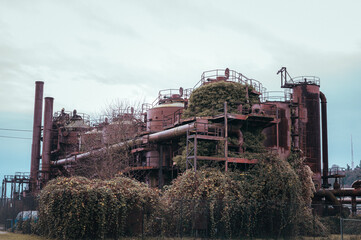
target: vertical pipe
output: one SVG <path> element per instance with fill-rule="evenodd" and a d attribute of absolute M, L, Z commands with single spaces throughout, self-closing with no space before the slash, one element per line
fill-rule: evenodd
<path fill-rule="evenodd" d="M 352 215 L 352 216 L 356 216 L 357 210 L 357 205 L 356 196 L 352 196 L 351 200 L 351 204 L 352 208 L 351 207 Z"/>
<path fill-rule="evenodd" d="M 21 183 L 19 183 L 18 186 L 18 195 L 17 199 L 20 199 L 20 193 L 21 185 L 20 187 Z"/>
<path fill-rule="evenodd" d="M 43 88 L 44 82 L 40 81 L 36 81 L 35 97 L 34 112 L 33 130 L 32 147 L 31 161 L 30 182 L 30 191 L 35 191 L 36 189 L 37 174 L 39 169 L 40 156 L 40 152 L 41 130 L 42 113 L 43 95 Z"/>
<path fill-rule="evenodd" d="M 323 187 L 328 188 L 329 184 L 328 183 L 328 144 L 327 125 L 327 101 L 325 95 L 321 92 L 320 91 L 321 107 L 322 129 L 322 152 L 323 160 L 322 158 L 323 164 Z"/>
<path fill-rule="evenodd" d="M 6 202 L 7 194 L 7 182 L 5 182 L 5 185 L 4 190 L 5 188 L 4 194 L 4 198 Z"/>
<path fill-rule="evenodd" d="M 224 102 L 224 116 L 225 132 L 225 170 L 227 173 L 228 169 L 228 126 L 227 109 L 227 102 Z"/>
<path fill-rule="evenodd" d="M 42 161 L 42 165 L 43 179 L 45 184 L 49 179 L 50 165 L 51 144 L 52 138 L 52 133 L 51 135 L 53 120 L 52 122 L 53 108 L 53 101 L 54 99 L 50 97 L 46 97 L 45 99 L 44 120 L 43 141 Z"/>
<path fill-rule="evenodd" d="M 343 219 L 341 214 L 340 216 L 340 228 L 341 240 L 343 240 Z"/>
<path fill-rule="evenodd" d="M 11 191 L 10 198 L 13 202 L 14 201 L 14 197 L 13 199 L 14 193 L 14 182 L 11 182 L 11 186 L 9 187 L 11 187 Z"/>
<path fill-rule="evenodd" d="M 189 130 L 187 130 L 186 141 L 186 155 L 187 153 L 186 158 L 186 170 L 188 170 L 188 165 L 189 157 L 188 159 L 189 153 L 189 137 L 188 139 L 189 134 Z"/>
<path fill-rule="evenodd" d="M 1 206 L 3 206 L 6 196 L 5 192 L 6 194 L 6 189 L 4 185 L 5 185 L 5 178 L 2 183 L 2 193 L 1 197 L 2 203 L 1 201 Z"/>
<path fill-rule="evenodd" d="M 196 131 L 194 138 L 194 170 L 196 173 L 197 169 L 197 143 L 198 145 L 197 140 L 197 133 Z"/>
<path fill-rule="evenodd" d="M 276 105 L 276 114 L 277 118 L 276 131 L 276 139 L 277 143 L 276 144 L 278 150 L 279 148 L 279 122 L 280 124 L 279 115 L 278 107 Z"/>
<path fill-rule="evenodd" d="M 160 152 L 159 157 L 159 166 L 158 187 L 160 190 L 163 186 L 163 156 L 164 154 L 163 149 L 163 145 L 160 144 L 159 149 L 160 147 L 159 152 Z"/>

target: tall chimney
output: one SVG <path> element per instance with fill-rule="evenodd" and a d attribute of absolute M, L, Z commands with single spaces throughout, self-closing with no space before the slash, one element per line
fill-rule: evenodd
<path fill-rule="evenodd" d="M 54 99 L 50 97 L 46 97 L 45 99 L 44 120 L 43 141 L 42 162 L 42 170 L 45 183 L 49 180 L 50 164 L 51 145 L 52 137 L 52 128 L 53 120 L 52 122 L 53 108 L 53 101 Z"/>
<path fill-rule="evenodd" d="M 36 81 L 35 98 L 34 112 L 33 133 L 32 151 L 31 156 L 31 160 L 30 183 L 30 191 L 36 191 L 37 178 L 37 174 L 39 169 L 40 156 L 40 152 L 41 130 L 42 113 L 43 93 L 43 88 L 44 82 L 40 81 Z"/>

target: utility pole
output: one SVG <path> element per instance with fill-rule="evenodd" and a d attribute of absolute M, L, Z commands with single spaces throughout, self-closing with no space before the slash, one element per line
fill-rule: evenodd
<path fill-rule="evenodd" d="M 353 151 L 353 147 L 352 134 L 351 135 L 351 168 L 353 171 L 354 167 L 354 162 Z"/>

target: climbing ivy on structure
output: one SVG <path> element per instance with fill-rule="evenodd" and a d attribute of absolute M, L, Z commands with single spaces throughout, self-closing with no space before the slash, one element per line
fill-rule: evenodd
<path fill-rule="evenodd" d="M 252 87 L 244 85 L 239 83 L 233 82 L 218 82 L 214 83 L 210 83 L 202 86 L 194 90 L 190 96 L 188 108 L 183 112 L 183 118 L 193 117 L 198 116 L 196 117 L 213 116 L 224 112 L 224 102 L 227 102 L 228 106 L 228 113 L 239 113 L 239 106 L 241 103 L 244 107 L 249 108 L 254 104 L 259 102 L 259 96 L 252 93 Z M 246 93 L 248 87 L 248 100 Z"/>

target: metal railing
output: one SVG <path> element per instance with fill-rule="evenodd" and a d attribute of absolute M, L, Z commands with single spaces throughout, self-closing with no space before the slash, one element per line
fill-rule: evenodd
<path fill-rule="evenodd" d="M 261 94 L 265 92 L 267 88 L 263 87 L 262 83 L 257 80 L 248 78 L 242 74 L 237 72 L 233 70 L 228 70 L 230 75 L 226 74 L 225 75 L 226 69 L 214 69 L 216 70 L 212 70 L 206 71 L 202 73 L 200 81 L 192 88 L 195 89 L 207 82 L 214 80 L 222 79 L 225 80 L 240 83 L 245 85 L 252 86 L 254 90 Z"/>
<path fill-rule="evenodd" d="M 320 86 L 320 78 L 315 76 L 296 76 L 298 77 L 294 77 L 288 80 L 285 79 L 285 81 L 282 86 L 283 87 L 291 87 L 295 85 L 305 84 L 309 84 L 309 85 L 313 84 L 319 86 Z"/>
<path fill-rule="evenodd" d="M 116 114 L 108 115 L 104 115 L 100 116 L 96 119 L 92 119 L 91 122 L 92 126 L 98 126 L 99 124 L 106 123 L 111 123 L 120 122 L 131 121 L 139 119 L 139 114 L 133 113 L 134 114 L 128 113 L 121 113 L 123 114 L 119 114 L 115 115 Z"/>
<path fill-rule="evenodd" d="M 264 92 L 262 96 L 260 96 L 260 98 L 261 102 L 272 101 L 284 102 L 289 101 L 292 99 L 292 93 L 291 89 L 286 88 L 285 91 L 268 91 Z"/>
<path fill-rule="evenodd" d="M 167 89 L 163 90 L 160 90 L 156 99 L 150 104 L 148 104 L 152 107 L 169 100 L 182 101 L 183 99 L 187 99 L 189 98 L 192 91 L 191 89 L 181 89 L 183 90 L 177 89 Z"/>
<path fill-rule="evenodd" d="M 171 114 L 164 116 L 163 117 L 163 128 L 171 127 L 172 126 L 176 123 L 179 123 L 181 119 L 181 114 L 182 116 L 183 109 L 178 109 L 178 110 Z"/>
<path fill-rule="evenodd" d="M 83 113 L 76 113 L 77 116 L 72 116 L 74 115 L 73 112 L 69 111 L 56 111 L 58 112 L 54 112 L 53 117 L 53 121 L 64 120 L 67 122 L 71 121 L 74 117 L 74 119 L 83 121 L 84 124 L 90 125 L 90 115 Z M 77 118 L 75 117 L 81 117 L 81 119 Z"/>
<path fill-rule="evenodd" d="M 144 113 L 148 111 L 148 110 L 152 108 L 152 104 L 148 103 L 143 103 L 142 106 L 142 113 Z"/>
<path fill-rule="evenodd" d="M 257 80 L 249 78 L 240 73 L 233 70 L 228 70 L 227 77 L 225 74 L 226 69 L 214 69 L 216 70 L 211 70 L 203 72 L 199 81 L 195 84 L 193 88 L 181 89 L 183 90 L 177 89 L 170 89 L 160 90 L 156 99 L 151 103 L 146 103 L 142 104 L 142 113 L 143 113 L 161 103 L 172 100 L 172 96 L 173 97 L 177 95 L 182 99 L 189 99 L 193 91 L 205 83 L 209 82 L 213 80 L 221 80 L 219 79 L 235 82 L 252 87 L 254 91 L 255 91 L 262 95 L 266 93 L 266 88 L 262 84 L 262 83 Z M 177 101 L 177 99 L 174 100 Z"/>
<path fill-rule="evenodd" d="M 329 177 L 331 175 L 345 175 L 346 173 L 346 169 L 342 167 L 332 167 L 330 168 L 329 169 L 328 173 Z"/>

